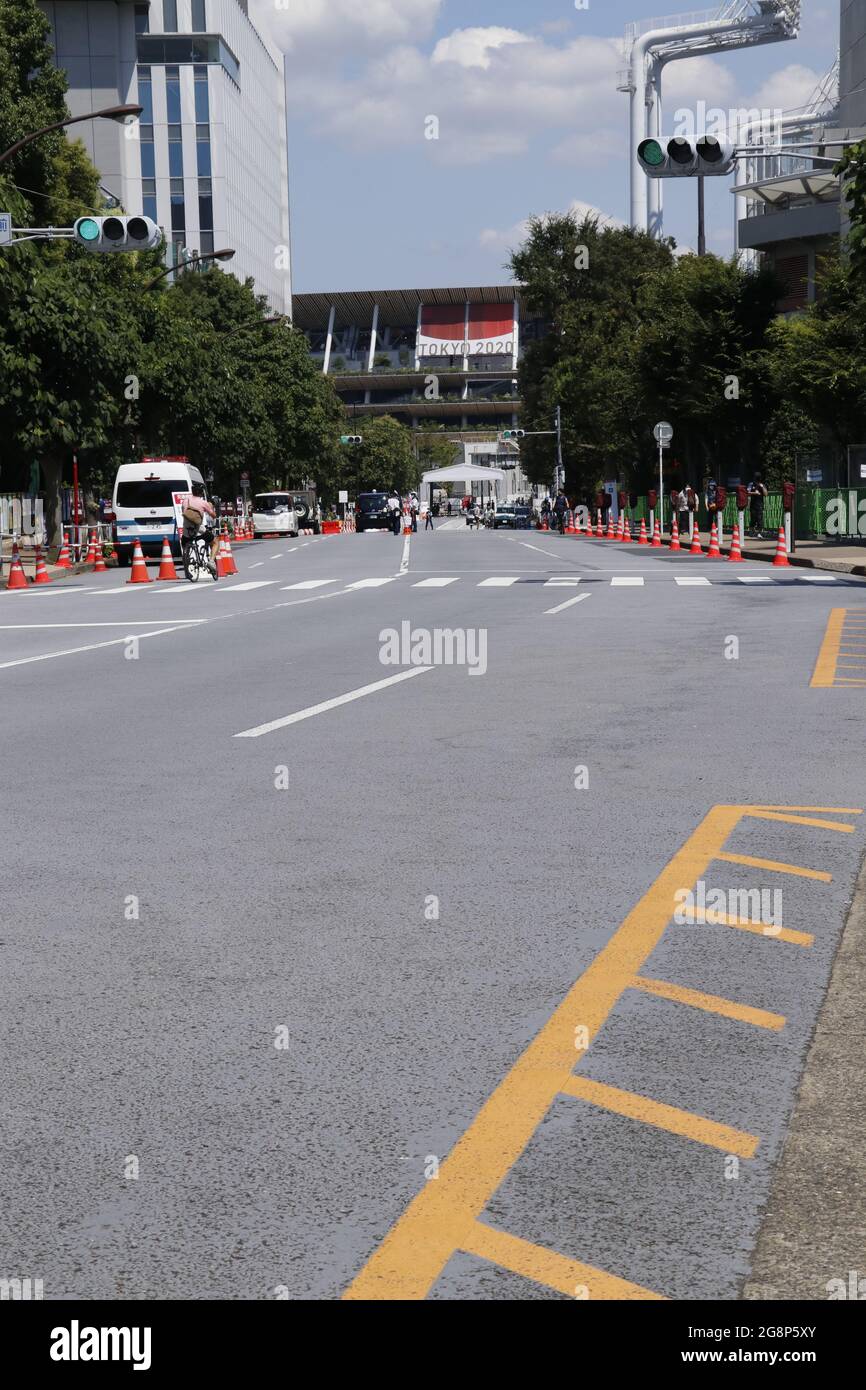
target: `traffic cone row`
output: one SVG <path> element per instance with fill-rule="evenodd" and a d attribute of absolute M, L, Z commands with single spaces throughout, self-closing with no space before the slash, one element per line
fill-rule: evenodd
<path fill-rule="evenodd" d="M 217 559 L 217 573 L 220 578 L 239 573 L 232 554 L 231 543 L 226 527 L 224 526 L 221 535 L 220 548 Z"/>

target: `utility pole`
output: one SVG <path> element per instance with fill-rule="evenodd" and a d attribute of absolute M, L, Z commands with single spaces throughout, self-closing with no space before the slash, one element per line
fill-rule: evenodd
<path fill-rule="evenodd" d="M 561 426 L 561 406 L 557 404 L 555 410 L 555 426 L 557 458 L 555 492 L 564 484 L 564 473 L 562 461 Z"/>
<path fill-rule="evenodd" d="M 697 180 L 698 184 L 698 256 L 706 256 L 705 215 L 705 179 L 703 175 L 700 175 Z"/>

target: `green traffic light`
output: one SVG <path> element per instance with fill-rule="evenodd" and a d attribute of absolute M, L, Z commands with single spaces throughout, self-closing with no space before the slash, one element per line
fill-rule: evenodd
<path fill-rule="evenodd" d="M 665 154 L 659 142 L 653 139 L 649 139 L 642 142 L 639 147 L 638 153 L 643 162 L 653 167 L 657 167 L 663 164 L 665 159 Z"/>
<path fill-rule="evenodd" d="M 100 235 L 100 226 L 98 222 L 91 218 L 83 218 L 78 221 L 77 228 L 78 236 L 83 240 L 88 242 L 97 240 Z"/>

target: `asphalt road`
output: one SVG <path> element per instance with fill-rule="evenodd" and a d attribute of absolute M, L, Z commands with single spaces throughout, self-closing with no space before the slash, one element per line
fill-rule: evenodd
<path fill-rule="evenodd" d="M 127 586 L 121 571 L 0 596 L 0 687 L 5 715 L 0 1000 L 3 1057 L 1 1275 L 44 1279 L 45 1298 L 212 1299 L 419 1297 L 471 1299 L 593 1297 L 737 1298 L 748 1277 L 764 1204 L 865 846 L 863 687 L 809 687 L 832 609 L 866 613 L 866 583 L 568 537 L 467 531 L 458 521 L 404 540 L 380 533 L 241 546 L 238 578 L 216 584 Z M 784 933 L 669 920 L 671 888 L 693 888 L 696 873 L 711 887 L 781 889 Z M 476 667 L 383 665 L 382 644 L 407 621 L 411 631 L 468 630 Z M 783 808 L 750 815 L 716 806 Z M 562 1092 L 571 1067 L 581 1094 Z"/>

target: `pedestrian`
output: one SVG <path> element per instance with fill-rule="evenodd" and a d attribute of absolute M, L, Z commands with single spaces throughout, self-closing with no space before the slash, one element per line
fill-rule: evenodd
<path fill-rule="evenodd" d="M 387 499 L 387 505 L 390 516 L 393 534 L 398 535 L 400 532 L 400 499 L 396 489 L 392 489 Z"/>
<path fill-rule="evenodd" d="M 452 516 L 452 502 L 449 497 L 447 504 L 447 514 L 449 518 Z"/>
<path fill-rule="evenodd" d="M 769 493 L 763 481 L 761 473 L 756 473 L 752 482 L 749 487 L 750 507 L 750 521 L 752 533 L 759 538 L 762 536 L 764 525 L 764 517 L 765 499 Z"/>
<path fill-rule="evenodd" d="M 563 535 L 565 526 L 565 515 L 568 509 L 568 501 L 564 492 L 561 488 L 558 493 L 552 508 L 559 531 Z"/>
<path fill-rule="evenodd" d="M 706 480 L 705 489 L 705 502 L 708 515 L 707 526 L 709 531 L 712 531 L 713 522 L 718 520 L 718 504 L 717 500 L 718 488 L 717 482 L 712 475 L 708 475 Z"/>
<path fill-rule="evenodd" d="M 427 504 L 422 504 L 421 511 L 425 522 L 424 529 L 434 529 L 433 520 L 433 509 Z"/>
<path fill-rule="evenodd" d="M 480 503 L 477 499 L 474 502 L 471 513 L 473 518 L 474 525 L 476 532 L 480 530 L 482 513 Z"/>
<path fill-rule="evenodd" d="M 689 513 L 690 509 L 689 500 L 689 494 L 690 490 L 687 486 L 683 486 L 676 495 L 676 511 L 678 518 L 678 528 L 681 535 L 688 535 L 689 527 Z"/>

